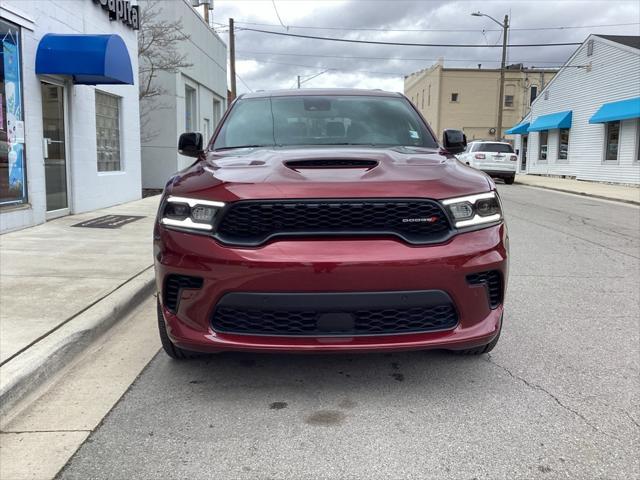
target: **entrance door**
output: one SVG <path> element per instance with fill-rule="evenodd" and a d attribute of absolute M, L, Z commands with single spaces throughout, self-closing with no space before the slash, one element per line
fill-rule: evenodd
<path fill-rule="evenodd" d="M 529 136 L 525 135 L 521 137 L 521 146 L 522 150 L 521 159 L 521 172 L 526 172 L 527 164 L 527 159 L 528 141 L 528 137 Z"/>
<path fill-rule="evenodd" d="M 65 122 L 64 93 L 64 86 L 41 82 L 42 98 L 43 124 L 43 149 L 45 169 L 47 219 L 68 214 L 69 210 L 68 199 L 68 193 Z"/>

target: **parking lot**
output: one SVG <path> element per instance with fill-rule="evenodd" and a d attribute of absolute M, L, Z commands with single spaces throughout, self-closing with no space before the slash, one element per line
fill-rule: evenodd
<path fill-rule="evenodd" d="M 58 476 L 63 479 L 186 478 L 453 478 L 457 479 L 572 478 L 630 479 L 639 477 L 640 426 L 638 293 L 640 246 L 640 218 L 638 207 L 527 187 L 500 185 L 510 233 L 511 260 L 505 322 L 501 341 L 490 355 L 469 358 L 437 351 L 384 354 L 313 356 L 226 354 L 176 363 L 160 352 Z"/>

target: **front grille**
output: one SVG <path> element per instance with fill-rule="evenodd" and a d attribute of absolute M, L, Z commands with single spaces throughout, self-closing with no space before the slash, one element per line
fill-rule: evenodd
<path fill-rule="evenodd" d="M 287 336 L 349 336 L 412 333 L 451 329 L 458 324 L 457 312 L 451 303 L 446 304 L 403 308 L 393 308 L 358 310 L 338 312 L 328 312 L 315 309 L 291 310 L 277 310 L 247 309 L 240 307 L 229 307 L 221 306 L 215 309 L 212 324 L 215 331 L 230 333 Z"/>
<path fill-rule="evenodd" d="M 163 292 L 163 303 L 166 308 L 174 313 L 177 311 L 180 295 L 182 289 L 198 289 L 202 287 L 203 283 L 203 279 L 199 277 L 171 274 L 166 277 Z"/>
<path fill-rule="evenodd" d="M 502 303 L 503 299 L 503 290 L 502 277 L 499 271 L 494 270 L 488 271 L 467 275 L 467 283 L 474 285 L 484 284 L 487 289 L 490 308 L 494 309 Z"/>
<path fill-rule="evenodd" d="M 410 243 L 420 244 L 442 242 L 448 238 L 450 231 L 450 225 L 446 215 L 439 203 L 432 200 L 324 200 L 289 200 L 241 201 L 231 204 L 224 212 L 217 229 L 217 238 L 224 243 L 253 246 L 258 245 L 274 237 L 293 236 L 322 236 L 329 235 L 350 236 L 365 235 L 370 236 L 391 235 L 399 237 Z"/>

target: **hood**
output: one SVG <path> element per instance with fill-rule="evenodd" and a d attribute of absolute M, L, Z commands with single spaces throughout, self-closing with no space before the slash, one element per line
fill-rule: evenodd
<path fill-rule="evenodd" d="M 175 195 L 190 196 L 206 199 L 225 201 L 248 199 L 322 198 L 427 198 L 440 199 L 489 191 L 493 185 L 492 181 L 483 173 L 460 163 L 453 156 L 434 149 L 407 147 L 382 148 L 336 147 L 290 148 L 254 148 L 236 149 L 219 152 L 208 152 L 207 157 L 175 175 L 167 184 L 167 192 Z"/>

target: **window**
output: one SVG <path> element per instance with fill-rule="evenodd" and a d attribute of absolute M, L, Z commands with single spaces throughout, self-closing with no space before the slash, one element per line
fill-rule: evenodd
<path fill-rule="evenodd" d="M 513 147 L 509 144 L 503 143 L 494 143 L 484 142 L 482 143 L 478 143 L 478 148 L 476 148 L 476 151 L 486 152 L 501 153 L 514 153 Z"/>
<path fill-rule="evenodd" d="M 424 92 L 424 88 L 422 91 L 422 101 L 421 108 L 424 109 L 424 99 L 425 95 Z"/>
<path fill-rule="evenodd" d="M 192 132 L 196 131 L 196 125 L 195 121 L 196 115 L 196 90 L 189 86 L 185 86 L 185 132 Z"/>
<path fill-rule="evenodd" d="M 458 93 L 451 93 L 451 102 L 458 102 Z"/>
<path fill-rule="evenodd" d="M 594 40 L 592 39 L 590 39 L 587 44 L 587 55 L 588 57 L 593 55 L 594 45 Z"/>
<path fill-rule="evenodd" d="M 18 27 L 0 20 L 0 54 L 0 205 L 6 205 L 24 203 L 27 199 L 25 167 L 24 123 L 23 118 L 22 97 L 20 31 Z"/>
<path fill-rule="evenodd" d="M 640 162 L 640 119 L 637 120 L 636 137 L 636 150 L 635 163 Z"/>
<path fill-rule="evenodd" d="M 507 107 L 513 107 L 514 105 L 514 95 L 505 95 L 504 102 L 504 106 Z"/>
<path fill-rule="evenodd" d="M 290 96 L 240 99 L 230 112 L 216 138 L 214 149 L 227 148 L 237 148 L 250 145 L 266 146 L 311 145 L 342 145 L 347 144 L 437 147 L 437 142 L 417 113 L 404 98 L 398 97 L 336 95 L 332 96 Z"/>
<path fill-rule="evenodd" d="M 530 105 L 531 105 L 537 96 L 538 87 L 536 85 L 532 85 L 530 88 Z"/>
<path fill-rule="evenodd" d="M 614 162 L 618 161 L 618 151 L 620 132 L 620 121 L 606 123 L 605 134 L 605 161 Z"/>
<path fill-rule="evenodd" d="M 203 122 L 203 136 L 205 144 L 209 141 L 211 133 L 211 123 L 210 119 L 204 117 Z"/>
<path fill-rule="evenodd" d="M 559 129 L 558 153 L 558 160 L 564 160 L 568 159 L 568 155 L 569 133 L 569 129 Z"/>
<path fill-rule="evenodd" d="M 539 159 L 542 161 L 546 161 L 547 159 L 548 141 L 548 131 L 543 131 L 539 132 Z"/>
<path fill-rule="evenodd" d="M 119 123 L 120 115 L 119 111 L 120 101 L 118 97 L 95 90 L 96 118 L 97 158 L 97 167 L 99 172 L 121 171 L 120 150 L 120 136 Z"/>
<path fill-rule="evenodd" d="M 430 106 L 431 100 L 431 84 L 429 84 L 428 87 L 428 100 L 427 105 Z"/>

